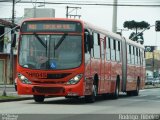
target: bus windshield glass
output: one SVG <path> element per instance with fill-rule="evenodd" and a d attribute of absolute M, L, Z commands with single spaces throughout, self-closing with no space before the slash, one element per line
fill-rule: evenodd
<path fill-rule="evenodd" d="M 23 67 L 25 67 L 31 69 L 42 69 L 46 70 L 57 69 L 68 69 L 75 68 L 79 66 L 80 66 L 82 59 L 82 37 L 79 35 L 60 34 L 56 35 L 42 35 L 34 33 L 35 34 L 29 35 L 22 35 L 21 37 L 19 53 L 19 64 Z"/>

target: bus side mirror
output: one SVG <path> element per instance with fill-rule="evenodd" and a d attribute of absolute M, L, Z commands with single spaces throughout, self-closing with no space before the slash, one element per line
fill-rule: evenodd
<path fill-rule="evenodd" d="M 91 35 L 87 32 L 85 32 L 84 41 L 85 39 L 85 52 L 86 54 L 88 50 L 90 53 L 91 49 L 92 47 L 93 49 L 93 35 Z"/>
<path fill-rule="evenodd" d="M 90 35 L 89 42 L 90 48 L 93 48 L 94 43 L 93 40 L 93 35 Z"/>
<path fill-rule="evenodd" d="M 85 32 L 84 37 L 84 45 L 85 53 L 87 53 L 88 49 L 88 34 L 89 33 Z"/>
<path fill-rule="evenodd" d="M 12 40 L 11 47 L 15 47 L 16 45 L 16 34 L 13 34 L 12 36 Z"/>
<path fill-rule="evenodd" d="M 15 31 L 19 32 L 20 28 L 20 26 L 16 26 Z"/>

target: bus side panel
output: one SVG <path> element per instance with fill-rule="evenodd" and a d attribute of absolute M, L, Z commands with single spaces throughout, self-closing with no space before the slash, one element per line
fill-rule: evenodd
<path fill-rule="evenodd" d="M 127 80 L 126 91 L 129 91 L 137 89 L 136 88 L 138 75 L 140 74 L 140 70 L 139 67 L 137 67 L 133 65 L 128 64 L 127 67 Z"/>
<path fill-rule="evenodd" d="M 95 75 L 98 75 L 98 84 L 97 82 L 98 86 L 98 94 L 100 93 L 101 81 L 100 77 L 101 79 L 100 73 L 101 75 L 100 70 L 101 72 L 100 67 L 101 64 L 100 59 L 96 59 L 92 58 L 92 59 L 86 56 L 89 56 L 87 55 L 86 54 L 85 61 L 86 61 L 85 66 L 85 83 L 84 94 L 87 95 L 91 95 L 92 93 L 92 88 Z"/>
<path fill-rule="evenodd" d="M 85 85 L 84 90 L 84 95 L 91 95 L 92 93 L 93 78 L 91 71 L 93 68 L 91 68 L 91 64 L 93 63 L 93 61 L 91 62 L 91 57 L 89 53 L 86 53 L 85 56 L 85 71 L 84 76 L 85 74 L 84 81 L 84 87 Z"/>
<path fill-rule="evenodd" d="M 105 75 L 104 88 L 104 93 L 110 93 L 111 85 L 111 61 L 106 61 L 105 66 Z"/>
<path fill-rule="evenodd" d="M 121 82 L 122 76 L 121 78 L 122 74 L 122 63 L 120 62 L 111 62 L 111 67 L 112 65 L 111 70 L 111 76 L 110 89 L 109 93 L 114 93 L 116 88 L 116 83 L 118 79 L 118 75 L 119 76 L 119 80 L 120 84 Z M 119 86 L 121 90 L 122 85 L 121 87 L 121 83 L 120 86 Z"/>
<path fill-rule="evenodd" d="M 145 85 L 145 78 L 146 72 L 145 71 L 145 67 L 143 65 L 142 70 L 142 78 L 140 84 L 140 89 L 144 89 Z"/>
<path fill-rule="evenodd" d="M 117 63 L 115 62 L 111 62 L 111 78 L 110 87 L 111 85 L 110 93 L 114 93 L 115 89 L 117 76 L 117 72 L 118 68 L 117 67 Z"/>

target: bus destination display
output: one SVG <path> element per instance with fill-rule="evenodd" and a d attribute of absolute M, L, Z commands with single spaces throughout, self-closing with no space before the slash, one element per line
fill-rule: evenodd
<path fill-rule="evenodd" d="M 51 21 L 40 21 L 38 22 L 31 21 L 23 23 L 22 28 L 21 26 L 21 31 L 24 32 L 81 32 L 81 24 L 77 22 L 67 22 L 57 21 L 59 22 Z"/>

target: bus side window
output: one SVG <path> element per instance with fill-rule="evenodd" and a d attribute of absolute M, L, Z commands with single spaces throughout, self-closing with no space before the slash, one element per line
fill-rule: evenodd
<path fill-rule="evenodd" d="M 138 50 L 138 64 L 141 65 L 141 54 L 140 56 L 141 52 L 140 54 L 140 47 Z"/>
<path fill-rule="evenodd" d="M 131 46 L 131 64 L 134 64 L 134 46 Z"/>
<path fill-rule="evenodd" d="M 145 60 L 145 51 L 143 51 L 143 66 L 145 66 L 146 65 Z"/>
<path fill-rule="evenodd" d="M 85 32 L 84 37 L 85 43 L 85 47 L 84 45 L 85 49 L 85 53 L 91 52 L 91 50 L 93 47 L 93 38 L 92 34 L 91 36 L 89 32 Z"/>
<path fill-rule="evenodd" d="M 135 64 L 135 47 L 133 45 L 133 64 Z"/>
<path fill-rule="evenodd" d="M 99 37 L 97 33 L 95 33 L 93 34 L 94 44 L 94 57 L 96 58 L 100 58 L 100 50 L 99 41 Z"/>
<path fill-rule="evenodd" d="M 101 54 L 100 52 L 100 57 L 103 59 L 105 59 L 105 56 L 106 52 L 105 54 L 106 50 L 105 52 L 106 48 L 106 36 L 103 34 L 98 34 L 100 35 L 98 39 L 99 39 L 99 44 L 101 49 L 100 50 Z"/>
<path fill-rule="evenodd" d="M 139 50 L 139 48 L 137 48 L 137 65 L 141 64 L 140 63 Z"/>
<path fill-rule="evenodd" d="M 106 39 L 106 60 L 110 60 L 111 58 L 111 56 L 110 53 L 111 55 L 110 51 L 111 53 L 110 46 L 110 38 Z"/>
<path fill-rule="evenodd" d="M 143 65 L 143 51 L 144 50 L 140 49 L 140 63 L 142 67 Z"/>
<path fill-rule="evenodd" d="M 131 62 L 131 46 L 129 45 L 127 45 L 127 59 L 129 65 Z"/>
<path fill-rule="evenodd" d="M 111 41 L 111 60 L 114 61 L 115 61 L 115 49 L 116 47 L 115 46 L 116 44 L 114 39 L 110 39 Z"/>
<path fill-rule="evenodd" d="M 116 41 L 116 61 L 120 61 L 120 41 Z"/>
<path fill-rule="evenodd" d="M 135 65 L 139 64 L 138 63 L 138 48 L 135 48 Z"/>

